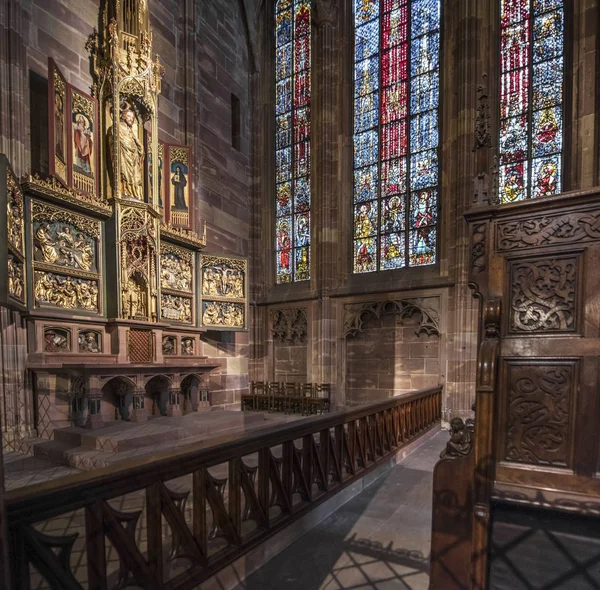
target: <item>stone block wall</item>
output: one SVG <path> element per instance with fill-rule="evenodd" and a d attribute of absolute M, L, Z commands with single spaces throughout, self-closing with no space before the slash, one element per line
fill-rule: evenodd
<path fill-rule="evenodd" d="M 275 381 L 298 383 L 307 382 L 307 347 L 306 342 L 285 344 L 279 342 L 275 342 L 273 355 L 274 359 L 274 375 Z"/>
<path fill-rule="evenodd" d="M 425 387 L 437 385 L 440 381 L 440 350 L 439 335 L 416 334 L 419 322 L 414 320 L 403 321 L 394 313 L 385 313 L 380 319 L 374 318 L 367 320 L 358 334 L 347 338 L 346 349 L 346 403 L 351 404 L 377 401 Z"/>

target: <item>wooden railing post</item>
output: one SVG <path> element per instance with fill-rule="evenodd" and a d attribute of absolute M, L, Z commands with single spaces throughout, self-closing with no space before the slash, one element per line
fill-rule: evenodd
<path fill-rule="evenodd" d="M 206 479 L 206 473 L 204 469 L 200 469 L 193 472 L 192 481 L 193 490 L 192 497 L 192 502 L 193 534 L 202 554 L 206 556 L 208 552 L 207 548 L 208 540 L 207 517 Z"/>
<path fill-rule="evenodd" d="M 234 458 L 229 461 L 228 470 L 229 474 L 228 481 L 229 488 L 228 503 L 229 516 L 236 534 L 236 538 L 241 538 L 241 523 L 242 519 L 241 498 L 242 494 L 241 483 L 241 471 L 242 467 L 241 462 L 242 458 Z"/>
<path fill-rule="evenodd" d="M 162 527 L 162 504 L 159 484 L 151 484 L 146 490 L 146 510 L 147 532 L 148 558 L 148 564 L 157 580 L 163 580 L 163 550 Z"/>

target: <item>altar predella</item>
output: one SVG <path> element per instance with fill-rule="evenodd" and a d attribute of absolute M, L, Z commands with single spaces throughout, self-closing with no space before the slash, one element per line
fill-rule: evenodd
<path fill-rule="evenodd" d="M 67 82 L 60 69 L 60 55 L 48 60 L 49 174 L 16 179 L 4 155 L 0 161 L 1 228 L 7 228 L 0 247 L 0 303 L 25 314 L 29 344 L 28 366 L 33 370 L 38 397 L 54 389 L 60 379 L 70 379 L 66 387 L 72 408 L 85 414 L 87 423 L 101 422 L 100 396 L 103 386 L 116 375 L 114 365 L 125 366 L 122 382 L 134 397 L 152 373 L 152 364 L 170 364 L 171 387 L 177 387 L 200 355 L 202 331 L 247 329 L 247 258 L 205 254 L 206 226 L 196 222 L 192 147 L 161 141 L 159 132 L 158 104 L 164 70 L 157 55 L 154 59 L 147 0 L 108 1 L 103 12 L 101 30 L 90 37 L 85 47 L 90 56 L 93 85 L 89 94 Z M 65 413 L 53 411 L 60 405 L 58 398 L 46 402 L 50 408 L 40 420 L 47 420 L 48 431 L 65 424 Z M 73 399 L 89 398 L 85 412 Z M 133 411 L 143 409 L 143 401 L 133 399 Z"/>

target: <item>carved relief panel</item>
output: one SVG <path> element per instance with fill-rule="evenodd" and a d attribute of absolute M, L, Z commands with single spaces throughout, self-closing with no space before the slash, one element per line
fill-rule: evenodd
<path fill-rule="evenodd" d="M 100 255 L 101 223 L 91 218 L 32 199 L 30 203 L 31 211 L 31 239 L 34 302 L 37 307 L 56 307 L 70 310 L 100 313 L 99 295 L 101 290 Z"/>
<path fill-rule="evenodd" d="M 579 253 L 574 253 L 569 255 L 537 257 L 510 261 L 509 282 L 509 319 L 508 332 L 512 334 L 546 334 L 572 333 L 578 331 L 578 306 L 580 294 L 581 263 Z"/>
<path fill-rule="evenodd" d="M 190 324 L 194 322 L 194 279 L 195 275 L 194 268 L 194 252 L 165 242 L 161 242 L 160 269 L 161 305 L 161 319 L 168 322 L 172 321 Z"/>
<path fill-rule="evenodd" d="M 556 467 L 568 467 L 572 466 L 573 429 L 575 394 L 577 390 L 578 361 L 546 358 L 542 360 L 507 360 L 506 365 L 505 435 L 504 456 L 505 461 Z"/>
<path fill-rule="evenodd" d="M 157 308 L 158 288 L 156 262 L 157 221 L 149 213 L 144 206 L 135 207 L 131 206 L 121 209 L 120 235 L 121 297 L 121 318 L 151 321 L 157 321 Z"/>
<path fill-rule="evenodd" d="M 0 248 L 0 265 L 4 259 L 5 266 L 0 275 L 3 286 L 0 301 L 10 305 L 15 303 L 18 308 L 23 308 L 27 302 L 26 286 L 25 241 L 25 210 L 23 193 L 6 159 L 2 156 L 0 160 L 0 182 L 2 186 L 0 197 L 0 204 L 3 213 L 0 217 L 2 224 L 6 229 L 6 238 Z"/>
<path fill-rule="evenodd" d="M 201 260 L 202 296 L 201 303 L 202 323 L 204 327 L 227 329 L 246 329 L 247 325 L 247 259 L 208 255 L 202 254 Z"/>

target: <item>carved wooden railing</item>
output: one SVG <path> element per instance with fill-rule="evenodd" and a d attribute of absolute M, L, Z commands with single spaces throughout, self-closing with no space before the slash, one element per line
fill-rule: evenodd
<path fill-rule="evenodd" d="M 10 540 L 12 587 L 24 590 L 41 587 L 70 589 L 108 590 L 132 585 L 146 589 L 191 589 L 396 453 L 399 449 L 439 423 L 441 416 L 441 386 L 418 391 L 374 404 L 262 430 L 220 438 L 209 446 L 198 444 L 185 449 L 69 477 L 10 492 L 5 499 Z"/>

